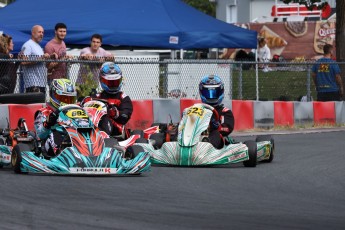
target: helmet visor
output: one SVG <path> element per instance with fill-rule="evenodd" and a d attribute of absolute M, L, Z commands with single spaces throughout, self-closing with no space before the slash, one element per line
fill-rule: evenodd
<path fill-rule="evenodd" d="M 54 93 L 54 95 L 52 96 L 54 96 L 56 100 L 60 102 L 61 105 L 61 103 L 70 104 L 74 104 L 76 101 L 76 96 L 74 95 L 60 95 L 56 93 Z"/>
<path fill-rule="evenodd" d="M 219 87 L 213 88 L 215 87 L 207 87 L 202 89 L 201 94 L 207 99 L 217 99 L 221 96 L 222 92 L 221 88 Z"/>
<path fill-rule="evenodd" d="M 108 86 L 110 88 L 119 88 L 117 87 L 121 86 L 122 81 L 122 77 L 118 79 L 112 80 L 114 79 L 110 80 L 106 79 L 102 77 L 101 80 L 101 82 Z"/>

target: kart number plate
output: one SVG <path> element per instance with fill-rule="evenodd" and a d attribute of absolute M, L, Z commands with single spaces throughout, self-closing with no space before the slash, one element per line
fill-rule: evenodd
<path fill-rule="evenodd" d="M 193 107 L 189 109 L 188 108 L 187 114 L 188 116 L 193 115 L 198 115 L 196 116 L 202 117 L 204 114 L 204 109 L 200 107 Z"/>
<path fill-rule="evenodd" d="M 87 119 L 88 117 L 85 111 L 80 109 L 71 109 L 73 110 L 69 110 L 66 114 L 67 117 L 72 118 L 82 118 Z"/>

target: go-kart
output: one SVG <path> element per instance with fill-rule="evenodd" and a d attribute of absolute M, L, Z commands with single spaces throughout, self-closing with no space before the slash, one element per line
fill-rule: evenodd
<path fill-rule="evenodd" d="M 249 167 L 255 167 L 258 161 L 266 161 L 270 162 L 273 160 L 274 140 L 269 136 L 260 136 L 253 140 L 248 140 L 244 142 L 239 142 L 229 141 L 220 149 L 216 149 L 209 141 L 208 136 L 211 117 L 214 116 L 218 119 L 218 112 L 211 106 L 206 104 L 198 103 L 184 110 L 182 118 L 178 126 L 177 141 L 166 141 L 164 133 L 155 133 L 150 136 L 148 143 L 137 143 L 134 145 L 139 145 L 143 147 L 145 151 L 149 152 L 151 156 L 151 162 L 157 164 L 181 166 L 217 165 L 243 162 L 244 166 Z"/>
<path fill-rule="evenodd" d="M 76 105 L 67 105 L 59 108 L 57 113 L 58 115 L 57 124 L 50 128 L 61 134 L 62 142 L 58 147 L 56 156 L 49 157 L 40 146 L 40 141 L 36 137 L 31 143 L 19 142 L 13 146 L 11 157 L 11 164 L 15 173 L 41 173 L 71 175 L 75 174 L 98 175 L 135 174 L 140 174 L 150 169 L 150 155 L 138 146 L 130 146 L 123 152 L 114 147 L 114 139 L 104 138 L 99 130 L 94 125 L 84 109 Z"/>
<path fill-rule="evenodd" d="M 13 146 L 17 145 L 19 143 L 24 143 L 29 145 L 33 145 L 35 143 L 34 140 L 35 136 L 33 132 L 29 131 L 28 130 L 25 119 L 21 117 L 18 121 L 17 127 L 14 129 L 10 129 L 9 127 L 5 129 L 0 129 L 0 169 L 4 166 L 9 166 L 11 163 L 11 154 Z"/>
<path fill-rule="evenodd" d="M 159 127 L 154 127 L 143 130 L 130 130 L 125 126 L 119 126 L 115 128 L 117 128 L 121 131 L 120 135 L 110 137 L 107 133 L 101 130 L 102 135 L 106 138 L 114 138 L 118 141 L 118 145 L 126 148 L 129 146 L 133 145 L 138 138 L 147 138 L 151 134 L 157 131 Z M 104 99 L 93 98 L 85 102 L 82 102 L 81 105 L 87 113 L 95 126 L 99 128 L 99 123 L 102 118 L 107 115 L 108 107 L 117 104 L 111 100 L 108 101 Z"/>

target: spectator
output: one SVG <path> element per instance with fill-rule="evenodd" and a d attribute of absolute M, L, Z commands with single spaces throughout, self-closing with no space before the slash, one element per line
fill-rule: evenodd
<path fill-rule="evenodd" d="M 102 62 L 107 61 L 114 61 L 114 55 L 109 52 L 105 50 L 101 47 L 102 43 L 102 36 L 98 34 L 93 34 L 91 38 L 91 43 L 90 47 L 87 47 L 81 50 L 80 55 L 80 59 L 85 60 Z M 85 79 L 91 72 L 94 82 L 97 82 L 98 80 L 99 73 L 101 64 L 103 63 L 88 63 L 86 64 L 81 64 L 79 71 L 77 82 L 77 84 L 81 84 L 84 83 Z"/>
<path fill-rule="evenodd" d="M 271 57 L 271 53 L 269 47 L 267 46 L 265 38 L 262 38 L 262 37 L 258 39 L 258 48 L 257 52 L 258 56 L 258 61 L 261 62 L 266 63 L 270 61 Z M 262 64 L 258 66 L 261 69 L 265 72 L 271 71 L 273 69 L 269 68 L 268 64 Z"/>
<path fill-rule="evenodd" d="M 312 68 L 312 75 L 314 83 L 316 88 L 317 94 L 317 101 L 338 101 L 342 100 L 343 94 L 344 93 L 342 81 L 340 74 L 340 69 L 338 65 L 332 58 L 334 49 L 332 45 L 328 44 L 323 46 L 324 56 L 316 61 Z"/>
<path fill-rule="evenodd" d="M 55 35 L 53 39 L 52 39 L 46 44 L 45 49 L 45 53 L 48 53 L 51 57 L 51 59 L 64 59 L 66 56 L 66 46 L 64 40 L 66 36 L 67 30 L 67 26 L 63 23 L 57 23 L 55 26 Z M 64 62 L 50 62 L 47 64 L 48 76 L 48 84 L 50 85 L 51 81 L 54 79 L 62 78 L 66 78 L 67 69 L 66 68 L 66 63 Z"/>
<path fill-rule="evenodd" d="M 44 62 L 40 62 L 40 60 L 45 59 L 49 59 L 50 55 L 44 52 L 42 48 L 39 44 L 42 40 L 44 35 L 44 31 L 43 27 L 39 25 L 32 26 L 31 35 L 31 39 L 24 43 L 21 50 L 20 54 L 21 58 L 29 61 L 21 62 L 23 74 L 24 86 L 26 92 L 41 92 L 45 93 L 46 89 L 47 81 L 47 70 Z"/>
<path fill-rule="evenodd" d="M 16 63 L 12 61 L 11 62 L 5 61 L 7 62 L 2 62 L 0 65 L 0 94 L 4 94 L 13 93 L 16 86 L 17 76 L 17 67 L 18 69 L 19 62 Z M 3 34 L 0 38 L 0 58 L 3 59 L 11 59 L 14 57 L 12 53 L 14 45 L 13 42 L 12 37 L 9 35 Z"/>

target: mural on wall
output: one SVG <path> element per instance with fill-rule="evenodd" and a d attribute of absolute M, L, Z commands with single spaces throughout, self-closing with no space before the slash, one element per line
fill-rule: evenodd
<path fill-rule="evenodd" d="M 249 23 L 238 25 L 258 32 L 258 36 L 266 38 L 267 45 L 271 50 L 271 57 L 278 55 L 282 57 L 286 60 L 312 60 L 317 59 L 322 56 L 323 52 L 322 47 L 326 44 L 331 44 L 335 45 L 335 20 L 331 20 L 327 21 L 300 21 L 278 22 L 256 23 Z M 222 54 L 218 57 L 224 59 L 234 59 L 238 49 L 224 49 Z M 250 49 L 245 51 L 250 52 Z"/>

